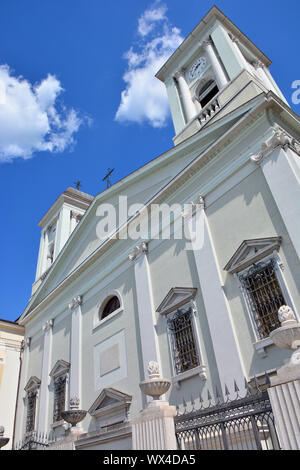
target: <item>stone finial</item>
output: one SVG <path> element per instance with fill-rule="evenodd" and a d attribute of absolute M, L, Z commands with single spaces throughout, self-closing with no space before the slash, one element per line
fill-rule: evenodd
<path fill-rule="evenodd" d="M 155 361 L 150 361 L 148 365 L 148 371 L 149 379 L 152 380 L 160 377 L 160 371 L 159 364 Z"/>
<path fill-rule="evenodd" d="M 79 409 L 79 407 L 80 401 L 78 397 L 71 397 L 70 400 L 70 408 L 71 410 L 75 410 Z"/>
<path fill-rule="evenodd" d="M 292 309 L 289 307 L 285 305 L 284 305 L 280 307 L 278 311 L 278 315 L 279 321 L 280 321 L 282 326 L 284 326 L 288 324 L 292 324 L 297 323 L 295 315 Z"/>

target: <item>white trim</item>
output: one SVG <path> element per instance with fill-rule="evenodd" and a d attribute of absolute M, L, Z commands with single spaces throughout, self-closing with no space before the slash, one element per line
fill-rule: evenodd
<path fill-rule="evenodd" d="M 181 382 L 195 376 L 199 375 L 200 379 L 205 381 L 207 379 L 206 370 L 206 366 L 204 365 L 200 365 L 195 368 L 191 369 L 190 369 L 180 374 L 176 375 L 171 378 L 172 382 L 173 385 L 178 389 L 180 388 Z"/>
<path fill-rule="evenodd" d="M 123 302 L 121 294 L 116 290 L 112 290 L 114 291 L 107 291 L 101 296 L 100 301 L 98 301 L 96 308 L 96 310 L 93 317 L 93 331 L 100 326 L 113 318 L 124 310 Z M 119 299 L 120 307 L 104 318 L 100 318 L 100 315 L 102 315 L 102 311 L 106 304 L 111 298 L 116 296 Z"/>

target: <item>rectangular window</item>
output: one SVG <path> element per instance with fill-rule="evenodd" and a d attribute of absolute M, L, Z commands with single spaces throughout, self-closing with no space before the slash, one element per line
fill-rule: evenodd
<path fill-rule="evenodd" d="M 36 391 L 28 393 L 27 400 L 27 413 L 26 428 L 26 432 L 30 432 L 34 431 L 35 423 L 36 408 L 36 404 L 37 392 Z"/>
<path fill-rule="evenodd" d="M 250 306 L 251 312 L 253 316 L 259 338 L 262 339 L 269 336 L 270 332 L 281 326 L 278 317 L 278 310 L 281 306 L 286 304 L 286 302 L 276 275 L 276 261 L 273 259 L 267 263 L 255 263 L 246 273 L 239 276 L 240 281 L 245 293 Z"/>
<path fill-rule="evenodd" d="M 61 415 L 61 412 L 65 410 L 65 406 L 66 384 L 66 376 L 62 376 L 64 377 L 59 377 L 55 379 L 54 384 L 54 405 L 53 418 L 53 422 L 57 422 L 63 419 Z"/>
<path fill-rule="evenodd" d="M 179 309 L 175 312 L 168 315 L 167 322 L 168 331 L 170 336 L 170 342 L 173 360 L 175 374 L 179 374 L 196 367 L 200 365 L 199 355 L 195 335 L 193 321 L 193 312 L 191 307 Z"/>

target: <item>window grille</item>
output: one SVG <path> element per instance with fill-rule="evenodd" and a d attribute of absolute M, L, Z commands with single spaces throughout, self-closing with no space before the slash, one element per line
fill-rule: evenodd
<path fill-rule="evenodd" d="M 115 311 L 120 308 L 120 302 L 117 296 L 113 296 L 113 297 L 109 299 L 107 303 L 105 305 L 102 311 L 102 315 L 100 315 L 101 318 L 99 319 L 102 319 L 106 317 Z"/>
<path fill-rule="evenodd" d="M 62 376 L 64 377 L 59 377 L 55 379 L 54 386 L 54 406 L 53 421 L 55 422 L 59 421 L 63 419 L 61 415 L 61 414 L 65 409 L 65 404 L 66 382 L 66 376 Z"/>
<path fill-rule="evenodd" d="M 36 406 L 37 391 L 33 391 L 28 393 L 27 400 L 27 413 L 26 428 L 26 432 L 30 432 L 34 431 L 35 424 Z"/>
<path fill-rule="evenodd" d="M 199 356 L 197 348 L 193 325 L 193 312 L 191 308 L 184 310 L 179 308 L 175 313 L 168 315 L 167 324 L 169 333 L 175 373 L 179 374 L 200 365 Z"/>
<path fill-rule="evenodd" d="M 286 304 L 281 288 L 276 275 L 276 264 L 274 258 L 266 264 L 260 263 L 254 264 L 246 274 L 239 276 L 243 288 L 247 296 L 260 340 L 269 336 L 270 332 L 281 326 L 278 317 L 278 310 L 282 305 Z"/>

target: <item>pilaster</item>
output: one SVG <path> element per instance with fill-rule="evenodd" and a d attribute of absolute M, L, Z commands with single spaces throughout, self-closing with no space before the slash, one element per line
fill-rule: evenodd
<path fill-rule="evenodd" d="M 150 271 L 149 265 L 147 257 L 148 247 L 147 243 L 143 242 L 138 246 L 136 246 L 132 253 L 129 254 L 129 258 L 134 264 L 135 281 L 138 309 L 139 323 L 144 373 L 145 378 L 149 361 L 154 360 L 160 364 L 158 341 L 155 327 L 156 323 L 155 310 L 153 304 L 152 289 Z"/>
<path fill-rule="evenodd" d="M 44 337 L 42 367 L 41 382 L 39 398 L 39 404 L 38 427 L 38 431 L 43 433 L 47 432 L 48 420 L 48 406 L 49 392 L 48 388 L 49 382 L 49 376 L 51 359 L 52 339 L 52 328 L 54 323 L 53 319 L 46 321 L 43 327 Z"/>
<path fill-rule="evenodd" d="M 81 337 L 81 320 L 82 315 L 81 310 L 82 300 L 82 296 L 78 295 L 70 302 L 69 307 L 71 314 L 71 348 L 70 371 L 70 397 L 72 398 L 77 397 L 80 404 L 81 396 L 81 353 L 82 346 Z"/>
<path fill-rule="evenodd" d="M 190 235 L 195 262 L 203 299 L 218 370 L 221 385 L 223 390 L 225 385 L 229 386 L 235 380 L 240 389 L 244 386 L 244 372 L 237 341 L 236 339 L 226 298 L 223 290 L 217 262 L 205 209 L 204 199 L 200 196 L 196 202 L 190 204 L 190 211 L 183 216 L 187 217 L 188 229 Z"/>
<path fill-rule="evenodd" d="M 260 165 L 266 180 L 279 211 L 284 222 L 290 238 L 300 260 L 300 204 L 296 202 L 300 200 L 300 185 L 299 168 L 295 159 L 300 157 L 300 145 L 296 140 L 280 129 L 275 128 L 273 136 L 266 142 L 262 144 L 260 150 L 255 154 L 250 157 L 255 164 Z"/>

